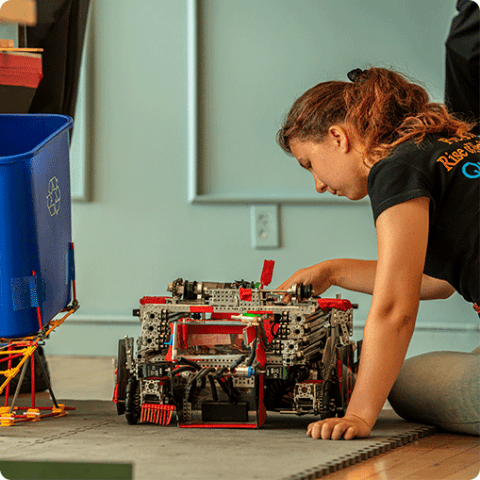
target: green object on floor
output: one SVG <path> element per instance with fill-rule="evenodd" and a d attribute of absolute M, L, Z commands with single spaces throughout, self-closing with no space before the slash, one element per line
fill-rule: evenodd
<path fill-rule="evenodd" d="M 11 480 L 47 480 L 51 479 L 60 480 L 79 480 L 83 479 L 94 480 L 132 480 L 132 464 L 102 463 L 60 462 L 56 462 L 12 461 L 0 461 L 0 480 L 6 479 Z"/>

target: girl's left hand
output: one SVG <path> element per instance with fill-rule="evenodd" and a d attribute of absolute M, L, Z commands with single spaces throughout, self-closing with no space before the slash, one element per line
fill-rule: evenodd
<path fill-rule="evenodd" d="M 307 435 L 313 438 L 327 440 L 327 439 L 338 440 L 343 437 L 346 440 L 350 440 L 354 438 L 366 438 L 370 436 L 371 428 L 363 419 L 355 415 L 347 414 L 341 418 L 331 418 L 309 424 L 307 431 Z"/>

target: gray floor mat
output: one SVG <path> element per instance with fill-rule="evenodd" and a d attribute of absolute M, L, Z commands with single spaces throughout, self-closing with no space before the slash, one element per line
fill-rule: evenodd
<path fill-rule="evenodd" d="M 435 432 L 433 427 L 404 421 L 391 410 L 383 410 L 369 439 L 330 441 L 313 440 L 306 436 L 306 427 L 316 417 L 295 417 L 269 413 L 267 420 L 261 429 L 183 429 L 176 426 L 174 421 L 168 426 L 146 424 L 129 426 L 124 416 L 118 416 L 114 403 L 102 401 L 65 401 L 60 402 L 77 408 L 61 418 L 47 418 L 35 423 L 19 423 L 13 427 L 0 427 L 0 460 L 29 461 L 132 463 L 134 480 L 171 479 L 193 480 L 203 479 L 214 480 L 284 479 L 295 480 L 320 478 L 329 473 Z"/>

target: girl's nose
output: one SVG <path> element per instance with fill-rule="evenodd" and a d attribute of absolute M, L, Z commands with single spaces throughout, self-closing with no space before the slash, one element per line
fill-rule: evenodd
<path fill-rule="evenodd" d="M 326 185 L 322 182 L 319 180 L 315 178 L 315 187 L 317 192 L 320 193 L 324 193 L 327 189 L 327 185 Z"/>

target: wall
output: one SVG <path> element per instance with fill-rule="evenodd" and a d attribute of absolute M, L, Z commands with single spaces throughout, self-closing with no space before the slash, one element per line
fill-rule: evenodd
<path fill-rule="evenodd" d="M 187 149 L 188 139 L 187 96 L 187 1 L 155 0 L 134 1 L 92 0 L 91 35 L 88 51 L 87 150 L 92 176 L 92 202 L 73 203 L 73 229 L 75 244 L 78 296 L 81 308 L 46 341 L 47 352 L 57 354 L 116 355 L 117 340 L 125 335 L 137 336 L 141 325 L 130 315 L 143 295 L 164 295 L 169 282 L 179 277 L 191 280 L 233 281 L 237 279 L 258 280 L 265 257 L 276 261 L 273 282 L 276 286 L 297 269 L 331 257 L 376 258 L 375 233 L 368 205 L 285 205 L 281 207 L 281 249 L 255 250 L 250 247 L 250 205 L 193 205 L 187 202 Z M 311 85 L 312 78 L 342 77 L 352 68 L 371 62 L 367 45 L 377 45 L 372 59 L 406 67 L 407 73 L 427 81 L 436 100 L 443 96 L 443 45 L 454 10 L 454 2 L 404 0 L 397 2 L 391 15 L 382 0 L 328 2 L 304 0 L 241 2 L 247 26 L 250 12 L 259 3 L 263 20 L 255 26 L 281 39 L 280 24 L 286 28 L 299 2 L 311 28 L 329 31 L 321 49 L 315 45 L 306 81 L 301 67 L 293 68 L 295 48 L 281 66 L 275 61 L 276 74 L 299 80 L 274 103 L 263 83 L 251 84 L 252 95 L 259 100 L 264 96 L 275 111 L 271 118 L 262 114 L 266 135 L 233 136 L 230 144 L 225 144 L 224 123 L 215 111 L 231 98 L 231 115 L 246 98 L 217 90 L 223 85 L 214 73 L 229 75 L 223 64 L 229 57 L 218 28 L 229 29 L 235 1 L 208 1 L 204 21 L 205 48 L 218 53 L 202 60 L 216 63 L 218 70 L 205 63 L 201 85 L 209 123 L 203 123 L 203 149 L 214 153 L 218 144 L 234 153 L 202 159 L 210 166 L 224 161 L 227 183 L 232 172 L 237 172 L 245 144 L 250 142 L 249 151 L 258 152 L 255 163 L 269 162 L 268 169 L 278 169 L 280 162 L 295 162 L 274 145 L 274 133 L 279 125 L 279 112 L 285 112 L 293 99 Z M 479 344 L 473 310 L 457 295 L 447 300 L 422 304 L 411 352 L 444 347 L 468 351 Z M 367 295 L 342 293 L 360 306 L 355 318 L 358 338 L 371 301 Z M 305 189 L 313 189 L 313 180 L 304 175 Z M 251 52 L 243 51 L 245 69 Z M 267 147 L 271 153 L 267 158 L 261 153 Z M 270 68 L 267 50 L 264 68 Z M 210 180 L 215 187 L 215 169 Z M 309 38 L 298 38 L 303 46 Z"/>
<path fill-rule="evenodd" d="M 14 45 L 17 45 L 18 37 L 18 28 L 16 24 L 8 23 L 0 23 L 0 39 L 7 39 L 14 40 Z"/>

